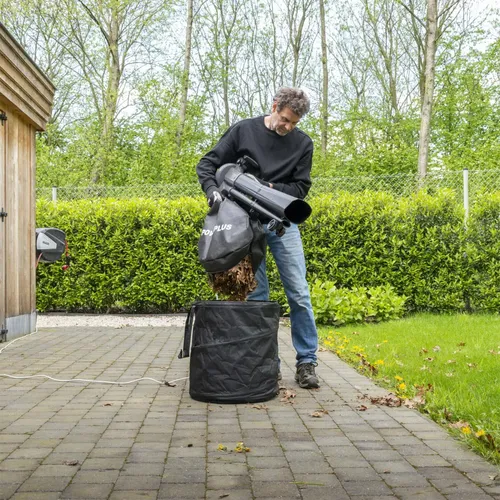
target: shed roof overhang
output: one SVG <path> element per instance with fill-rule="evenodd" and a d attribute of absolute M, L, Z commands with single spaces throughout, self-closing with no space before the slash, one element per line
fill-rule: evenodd
<path fill-rule="evenodd" d="M 53 84 L 31 59 L 26 52 L 0 22 L 0 104 L 3 102 L 12 107 L 38 130 L 45 130 L 51 115 L 55 88 Z"/>

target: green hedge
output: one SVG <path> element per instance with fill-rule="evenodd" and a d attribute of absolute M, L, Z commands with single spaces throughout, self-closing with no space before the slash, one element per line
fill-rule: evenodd
<path fill-rule="evenodd" d="M 435 311 L 462 310 L 468 305 L 475 309 L 498 310 L 500 273 L 499 254 L 500 196 L 487 198 L 472 212 L 467 231 L 463 223 L 463 211 L 452 192 L 444 190 L 430 196 L 422 192 L 409 198 L 397 199 L 386 193 L 343 194 L 334 198 L 325 195 L 310 199 L 314 214 L 301 226 L 310 283 L 318 280 L 332 283 L 338 288 L 375 287 L 389 284 L 399 296 L 406 296 L 406 309 Z M 37 205 L 37 227 L 58 227 L 66 232 L 72 261 L 68 271 L 61 270 L 62 263 L 40 264 L 37 271 L 37 306 L 40 311 L 135 312 L 183 312 L 193 301 L 215 298 L 197 258 L 197 243 L 206 211 L 206 201 L 202 197 L 171 200 L 134 199 L 127 201 L 108 200 L 61 202 L 39 201 Z M 286 312 L 286 301 L 274 263 L 269 259 L 269 274 L 272 299 L 280 302 Z"/>
<path fill-rule="evenodd" d="M 467 256 L 471 273 L 470 285 L 468 290 L 469 298 L 472 306 L 480 310 L 495 312 L 500 312 L 500 193 L 482 196 L 478 203 L 474 205 L 468 225 L 468 235 Z"/>
<path fill-rule="evenodd" d="M 388 284 L 392 285 L 397 293 L 408 298 L 406 305 L 409 310 L 454 310 L 463 308 L 466 271 L 463 256 L 464 233 L 463 226 L 463 213 L 451 192 L 443 191 L 431 196 L 422 192 L 409 198 L 397 199 L 386 193 L 365 193 L 356 195 L 346 194 L 335 199 L 325 197 L 315 200 L 313 215 L 305 227 L 304 236 L 310 273 L 323 281 L 333 281 L 337 287 L 368 287 Z"/>
<path fill-rule="evenodd" d="M 194 300 L 212 298 L 212 294 L 202 268 L 198 265 L 197 244 L 205 211 L 204 203 L 199 199 L 182 198 L 174 201 L 165 201 L 137 199 L 126 201 L 109 200 L 60 202 L 55 205 L 50 202 L 37 202 L 37 227 L 58 227 L 66 232 L 72 263 L 66 272 L 57 264 L 39 264 L 37 271 L 37 306 L 40 311 L 57 310 L 99 312 L 127 311 L 136 312 L 175 312 L 181 310 Z"/>

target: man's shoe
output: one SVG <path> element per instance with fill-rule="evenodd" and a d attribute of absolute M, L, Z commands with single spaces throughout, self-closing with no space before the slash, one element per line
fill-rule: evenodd
<path fill-rule="evenodd" d="M 311 363 L 305 363 L 298 365 L 296 373 L 295 378 L 301 388 L 311 389 L 312 388 L 319 388 L 319 381 L 315 373 L 315 365 Z"/>

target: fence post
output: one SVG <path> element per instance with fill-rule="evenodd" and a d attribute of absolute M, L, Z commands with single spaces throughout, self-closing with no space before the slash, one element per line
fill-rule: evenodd
<path fill-rule="evenodd" d="M 463 195 L 465 214 L 465 221 L 467 222 L 469 214 L 469 173 L 468 168 L 464 168 L 463 171 Z"/>
<path fill-rule="evenodd" d="M 52 200 L 55 204 L 57 201 L 57 187 L 52 187 Z"/>

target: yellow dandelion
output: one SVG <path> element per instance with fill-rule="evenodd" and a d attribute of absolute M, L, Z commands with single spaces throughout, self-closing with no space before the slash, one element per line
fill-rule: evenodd
<path fill-rule="evenodd" d="M 401 376 L 395 376 L 395 378 L 396 380 L 401 382 L 403 379 Z"/>
<path fill-rule="evenodd" d="M 479 430 L 475 433 L 476 437 L 480 438 L 481 437 L 486 435 L 485 431 L 481 429 L 482 430 Z"/>
<path fill-rule="evenodd" d="M 462 428 L 462 433 L 466 434 L 467 435 L 471 434 L 472 431 L 470 427 L 468 426 L 466 426 Z"/>
<path fill-rule="evenodd" d="M 382 365 L 384 364 L 384 360 L 380 359 L 380 360 L 375 361 L 374 365 Z"/>
<path fill-rule="evenodd" d="M 383 343 L 388 343 L 388 340 L 383 340 Z"/>
<path fill-rule="evenodd" d="M 401 389 L 399 390 L 404 391 L 406 389 L 406 385 L 405 383 L 401 383 L 398 385 L 398 389 Z"/>

